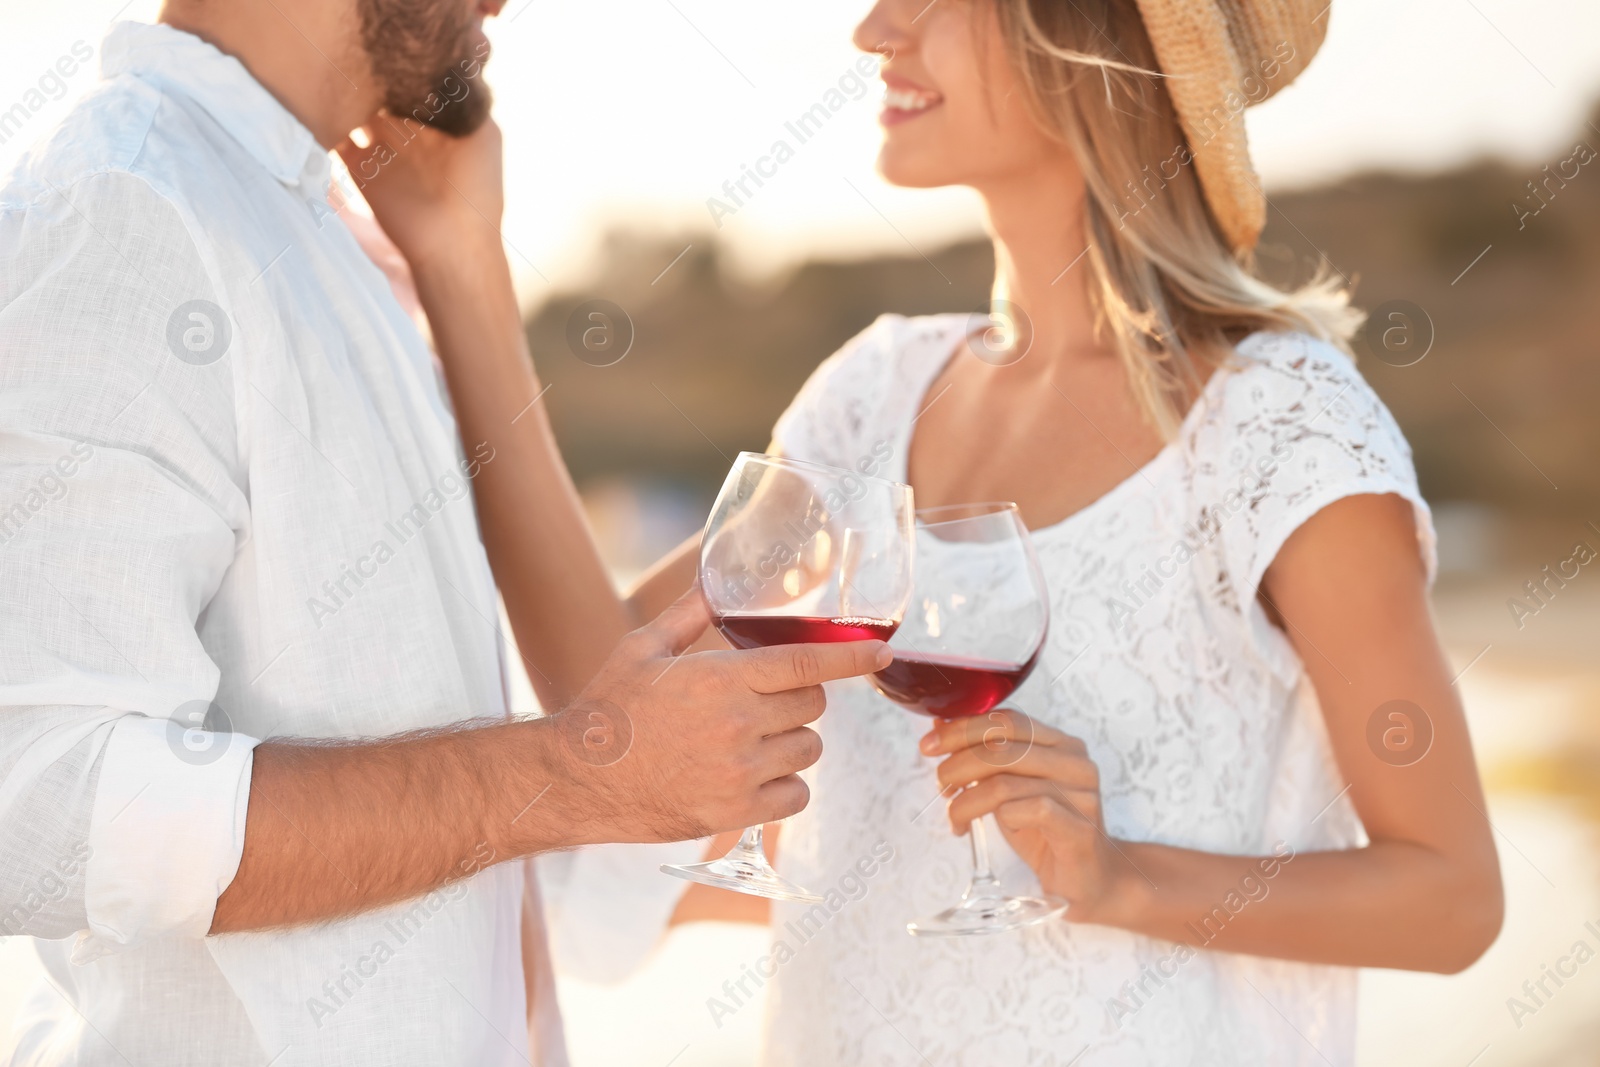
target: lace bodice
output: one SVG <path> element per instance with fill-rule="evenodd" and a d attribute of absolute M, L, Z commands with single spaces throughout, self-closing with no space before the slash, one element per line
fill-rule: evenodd
<path fill-rule="evenodd" d="M 1246 855 L 1355 845 L 1362 833 L 1334 765 L 1315 698 L 1292 646 L 1263 613 L 1254 591 L 1285 538 L 1313 513 L 1345 495 L 1395 492 L 1415 504 L 1420 549 L 1433 572 L 1432 528 L 1401 432 L 1344 352 L 1305 336 L 1257 334 L 1239 345 L 1237 366 L 1217 371 L 1170 444 L 1147 465 L 1089 507 L 1034 536 L 1051 595 L 1051 628 L 1040 666 L 1009 703 L 1084 740 L 1101 773 L 1105 821 L 1112 836 Z M 938 801 L 934 765 L 915 748 L 928 723 L 854 681 L 831 685 L 809 809 L 784 824 L 780 861 L 783 874 L 829 896 L 820 910 L 780 903 L 774 912 L 765 1067 L 868 1067 L 933 1064 L 961 1067 L 1352 1064 L 1356 971 L 1215 952 L 1194 952 L 1119 930 L 1060 921 L 1003 936 L 915 940 L 904 931 L 907 919 L 937 911 L 960 895 L 969 863 L 966 841 L 953 837 Z M 844 467 L 878 456 L 881 475 L 903 480 L 912 418 L 964 332 L 966 315 L 909 319 L 884 317 L 819 368 L 777 425 L 774 439 L 788 455 Z M 1009 887 L 1037 890 L 1037 880 L 995 834 L 996 868 Z M 1218 905 L 1250 907 L 1248 894 Z"/>

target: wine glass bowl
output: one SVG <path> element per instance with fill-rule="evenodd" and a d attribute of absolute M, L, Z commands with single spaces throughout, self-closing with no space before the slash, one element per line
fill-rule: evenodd
<path fill-rule="evenodd" d="M 1009 696 L 1032 673 L 1048 629 L 1048 610 L 1042 575 L 1014 505 L 999 502 L 954 505 L 917 511 L 915 537 L 917 575 L 912 599 L 893 645 L 895 661 L 871 679 L 882 694 L 912 710 L 947 719 L 985 714 Z"/>
<path fill-rule="evenodd" d="M 729 644 L 741 649 L 784 644 L 890 639 L 900 624 L 911 590 L 914 507 L 910 487 L 844 469 L 744 451 L 737 458 L 714 505 L 702 538 L 699 579 L 715 626 Z M 688 865 L 662 865 L 662 871 L 686 879 L 771 898 L 815 904 L 823 899 L 779 876 L 765 858 L 760 826 L 747 829 L 732 850 L 720 859 Z"/>
<path fill-rule="evenodd" d="M 1048 593 L 1030 538 L 1014 504 L 997 502 L 924 509 L 916 513 L 914 590 L 905 617 L 890 644 L 895 660 L 870 678 L 879 693 L 913 711 L 948 720 L 985 716 L 1014 693 L 1036 667 L 1048 632 Z M 994 933 L 1043 922 L 1064 912 L 1067 902 L 1052 896 L 1007 895 L 990 868 L 983 820 L 971 823 L 974 875 L 959 903 L 937 915 L 907 924 L 914 935 L 964 935 Z"/>
<path fill-rule="evenodd" d="M 713 508 L 702 543 L 699 579 L 716 627 L 736 647 L 806 642 L 874 639 L 887 640 L 899 622 L 908 598 L 913 520 L 911 492 L 907 486 L 837 468 L 778 457 L 741 452 Z"/>

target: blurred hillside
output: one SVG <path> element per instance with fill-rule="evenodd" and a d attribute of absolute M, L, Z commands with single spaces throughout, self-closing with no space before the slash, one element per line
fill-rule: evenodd
<path fill-rule="evenodd" d="M 764 450 L 773 422 L 819 362 L 884 311 L 917 314 L 986 306 L 994 262 L 988 242 L 966 242 L 931 254 L 931 263 L 915 255 L 844 262 L 811 262 L 764 286 L 739 279 L 713 238 L 703 233 L 660 239 L 616 233 L 605 242 L 601 280 L 590 289 L 546 302 L 528 320 L 529 343 L 542 379 L 551 386 L 547 400 L 568 463 L 580 482 L 607 475 L 635 475 L 716 488 L 739 449 Z M 582 303 L 597 297 L 624 308 L 637 333 L 630 353 L 614 366 L 594 366 L 575 356 L 567 339 L 568 322 Z M 680 261 L 662 272 L 692 242 Z"/>
<path fill-rule="evenodd" d="M 1600 160 L 1567 150 L 1549 160 L 1548 170 L 1490 162 L 1431 176 L 1370 175 L 1332 187 L 1275 196 L 1259 259 L 1270 277 L 1305 278 L 1323 259 L 1353 283 L 1359 305 L 1370 310 L 1400 299 L 1423 309 L 1435 335 L 1427 356 L 1413 366 L 1390 366 L 1360 342 L 1362 370 L 1394 411 L 1413 444 L 1425 493 L 1435 502 L 1478 502 L 1522 529 L 1570 529 L 1583 519 L 1600 519 L 1600 362 L 1593 358 L 1600 314 Z M 738 278 L 710 234 L 651 236 L 615 234 L 605 243 L 599 280 L 588 289 L 554 298 L 532 312 L 527 328 L 558 435 L 579 483 L 619 476 L 674 483 L 710 496 L 737 450 L 765 448 L 771 424 L 817 363 L 883 311 L 913 314 L 986 307 L 993 258 L 984 240 L 863 261 L 810 263 L 762 286 Z M 569 343 L 569 320 L 588 317 L 581 303 L 603 299 L 624 309 L 635 333 L 627 356 L 611 366 Z M 1599 111 L 1594 125 L 1574 140 L 1600 147 Z M 1529 181 L 1542 183 L 1543 202 L 1530 192 Z M 1421 338 L 1428 328 L 1413 314 Z"/>

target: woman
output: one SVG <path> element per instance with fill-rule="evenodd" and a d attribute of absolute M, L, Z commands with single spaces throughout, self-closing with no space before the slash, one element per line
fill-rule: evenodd
<path fill-rule="evenodd" d="M 1358 318 L 1329 284 L 1282 292 L 1253 276 L 1250 254 L 1266 212 L 1245 152 L 1242 110 L 1288 82 L 1312 57 L 1328 17 L 1321 0 L 880 0 L 858 28 L 857 45 L 884 56 L 883 175 L 902 186 L 970 185 L 983 198 L 996 250 L 996 293 L 1019 328 L 999 346 L 961 315 L 881 319 L 822 365 L 776 426 L 774 448 L 799 458 L 852 467 L 865 457 L 915 488 L 919 506 L 1013 499 L 1033 533 L 1051 594 L 1052 630 L 1042 661 L 1003 719 L 1001 748 L 902 711 L 859 682 L 832 685 L 810 807 L 783 827 L 780 870 L 802 884 L 838 892 L 824 919 L 787 904 L 771 909 L 775 951 L 753 980 L 770 991 L 765 1064 L 1131 1065 L 1353 1063 L 1355 966 L 1460 971 L 1495 939 L 1503 912 L 1497 861 L 1459 700 L 1428 614 L 1434 538 L 1404 439 L 1344 348 Z M 476 484 L 485 542 L 521 646 L 537 657 L 542 699 L 569 699 L 627 620 L 656 612 L 694 581 L 694 545 L 664 563 L 624 605 L 605 592 L 520 350 L 446 367 L 466 441 L 490 440 L 501 457 Z M 962 887 L 970 820 L 994 815 L 1005 839 L 998 872 L 1012 890 L 1041 889 L 1070 901 L 1065 917 L 1006 935 L 946 940 L 908 938 L 904 921 L 947 905 Z M 765 903 L 693 886 L 677 917 L 763 913 Z M 527 531 L 551 527 L 571 552 L 531 550 Z M 948 790 L 947 823 L 933 815 L 941 788 Z M 718 991 L 723 1011 L 745 1002 Z"/>
<path fill-rule="evenodd" d="M 1358 318 L 1329 284 L 1282 292 L 1253 276 L 1249 254 L 1266 214 L 1244 147 L 1242 109 L 1287 83 L 1312 57 L 1328 17 L 1322 3 L 1093 0 L 880 0 L 856 30 L 857 46 L 884 54 L 882 175 L 901 186 L 969 185 L 983 197 L 996 250 L 996 291 L 1014 310 L 1016 341 L 997 348 L 962 315 L 881 319 L 817 370 L 775 429 L 776 451 L 847 468 L 888 448 L 884 475 L 911 483 L 919 506 L 1014 499 L 1033 534 L 1052 597 L 1052 630 L 1044 658 L 1004 719 L 1006 737 L 1033 739 L 998 757 L 960 723 L 929 724 L 887 703 L 861 681 L 832 685 L 810 807 L 785 825 L 779 849 L 784 876 L 817 889 L 865 885 L 806 940 L 802 905 L 773 906 L 773 936 L 790 947 L 770 980 L 765 1064 L 1352 1064 L 1357 966 L 1456 972 L 1480 956 L 1498 933 L 1503 908 L 1497 862 L 1459 700 L 1428 614 L 1434 536 L 1404 439 L 1345 351 Z M 908 938 L 904 921 L 945 907 L 962 888 L 970 820 L 993 814 L 1008 845 L 999 873 L 1014 891 L 1034 885 L 1071 902 L 1065 918 L 1007 935 L 946 940 Z M 654 608 L 693 580 L 687 550 L 648 580 L 635 599 Z M 948 826 L 923 814 L 941 786 L 951 791 Z M 694 888 L 679 913 L 707 914 L 710 891 Z"/>

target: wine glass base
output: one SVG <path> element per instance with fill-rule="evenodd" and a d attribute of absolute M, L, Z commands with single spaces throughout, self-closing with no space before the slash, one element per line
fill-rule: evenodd
<path fill-rule="evenodd" d="M 915 936 L 956 936 L 994 934 L 1038 924 L 1063 914 L 1068 908 L 1068 902 L 1055 896 L 983 896 L 966 897 L 957 905 L 928 918 L 916 920 L 907 924 L 907 932 Z"/>
<path fill-rule="evenodd" d="M 664 873 L 688 880 L 729 890 L 779 900 L 809 904 L 822 903 L 824 899 L 781 877 L 758 852 L 755 857 L 741 855 L 737 849 L 719 859 L 695 864 L 677 865 L 662 864 L 660 870 Z"/>

